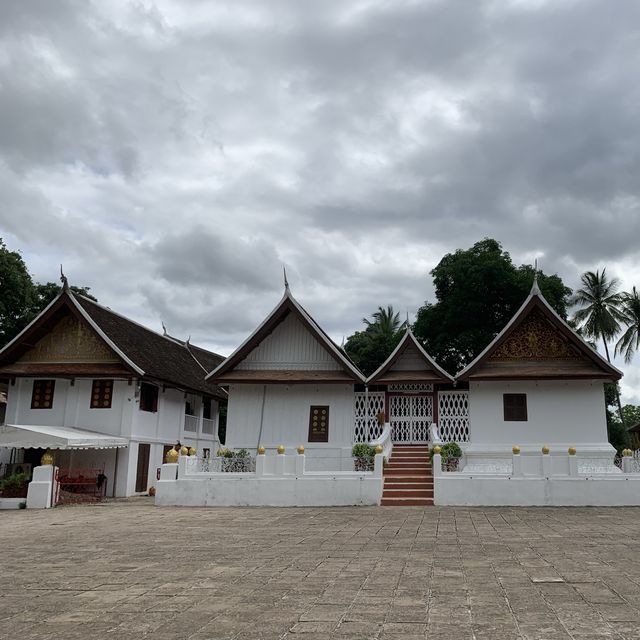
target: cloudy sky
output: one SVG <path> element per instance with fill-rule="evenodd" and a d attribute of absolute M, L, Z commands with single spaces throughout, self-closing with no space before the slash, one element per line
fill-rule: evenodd
<path fill-rule="evenodd" d="M 383 303 L 413 313 L 433 293 L 429 273 L 445 252 L 467 247 L 486 236 L 500 240 L 518 264 L 538 258 L 545 273 L 558 272 L 572 288 L 583 271 L 604 266 L 628 288 L 640 282 L 639 238 L 640 156 L 640 4 L 635 0 L 351 1 L 302 2 L 298 0 L 160 1 L 23 0 L 0 3 L 0 234 L 11 249 L 20 249 L 36 280 L 55 280 L 60 261 L 73 284 L 90 286 L 101 302 L 158 330 L 162 318 L 171 333 L 227 354 L 249 333 L 282 296 L 282 266 L 285 262 L 294 294 L 338 342 Z M 624 400 L 640 403 L 640 354 L 636 365 L 625 367 Z"/>

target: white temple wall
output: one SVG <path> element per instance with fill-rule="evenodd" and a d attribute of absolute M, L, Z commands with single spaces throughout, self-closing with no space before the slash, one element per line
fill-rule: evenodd
<path fill-rule="evenodd" d="M 302 444 L 306 450 L 309 469 L 317 468 L 313 458 L 327 458 L 325 467 L 341 469 L 338 459 L 343 458 L 348 466 L 353 464 L 350 457 L 354 425 L 354 393 L 352 385 L 302 385 L 231 385 L 229 391 L 226 446 L 234 449 L 245 448 L 254 451 L 258 443 L 263 392 L 266 388 L 261 444 L 267 448 L 269 453 L 273 453 L 278 445 L 284 444 L 288 451 Z M 311 405 L 329 405 L 329 441 L 325 443 L 308 443 L 309 415 Z"/>
<path fill-rule="evenodd" d="M 606 419 L 603 383 L 596 381 L 527 381 L 493 382 L 471 382 L 469 392 L 470 446 L 499 444 L 510 449 L 514 445 L 570 445 L 578 447 L 585 444 L 598 444 L 607 443 Z M 526 393 L 528 421 L 504 421 L 503 398 L 504 393 Z"/>

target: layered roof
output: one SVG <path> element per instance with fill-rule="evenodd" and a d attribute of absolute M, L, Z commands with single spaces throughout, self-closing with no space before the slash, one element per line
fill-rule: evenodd
<path fill-rule="evenodd" d="M 437 383 L 442 382 L 449 383 L 453 382 L 453 378 L 433 360 L 416 339 L 411 329 L 407 327 L 405 334 L 395 349 L 386 360 L 367 380 L 367 384 Z"/>
<path fill-rule="evenodd" d="M 0 351 L 0 375 L 105 376 L 140 376 L 177 387 L 219 397 L 226 397 L 223 390 L 205 381 L 206 372 L 224 360 L 222 356 L 168 336 L 159 334 L 84 297 L 73 293 L 66 286 L 59 296 L 51 303 L 15 338 Z M 82 332 L 81 341 L 85 351 L 91 353 L 91 357 L 68 357 L 56 358 L 53 345 L 47 345 L 45 362 L 28 354 L 35 352 L 58 327 L 69 319 L 73 320 Z M 76 345 L 67 345 L 71 356 Z"/>
<path fill-rule="evenodd" d="M 550 379 L 594 379 L 619 380 L 623 374 L 582 339 L 552 308 L 541 293 L 536 280 L 530 294 L 510 321 L 489 345 L 468 365 L 455 376 L 460 380 Z"/>
<path fill-rule="evenodd" d="M 337 346 L 297 301 L 286 286 L 283 298 L 256 330 L 222 363 L 210 372 L 206 379 L 221 384 L 241 383 L 280 384 L 313 383 L 363 383 L 365 378 L 350 360 L 344 351 Z"/>

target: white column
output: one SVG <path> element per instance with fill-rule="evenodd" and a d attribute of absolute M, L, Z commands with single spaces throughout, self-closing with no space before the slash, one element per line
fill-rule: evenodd
<path fill-rule="evenodd" d="M 37 509 L 50 508 L 52 505 L 52 496 L 55 473 L 57 468 L 53 465 L 42 465 L 34 468 L 33 471 L 32 481 L 29 483 L 26 503 L 28 509 Z"/>
<path fill-rule="evenodd" d="M 521 453 L 512 453 L 512 475 L 518 477 L 523 475 Z"/>
<path fill-rule="evenodd" d="M 296 459 L 296 477 L 300 477 L 304 475 L 305 467 L 305 454 L 304 453 L 300 454 L 297 454 Z"/>
<path fill-rule="evenodd" d="M 551 458 L 550 454 L 542 454 L 542 476 L 546 478 L 550 477 L 552 475 Z"/>
<path fill-rule="evenodd" d="M 443 474 L 441 460 L 441 453 L 434 453 L 432 462 L 433 470 L 433 476 L 440 476 Z"/>

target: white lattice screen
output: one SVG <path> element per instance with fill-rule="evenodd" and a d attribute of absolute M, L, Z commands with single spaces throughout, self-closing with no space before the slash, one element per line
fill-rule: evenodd
<path fill-rule="evenodd" d="M 370 392 L 368 395 L 368 401 L 369 407 L 367 412 L 367 394 L 363 392 L 356 392 L 354 395 L 354 442 L 369 442 L 377 438 L 381 435 L 384 425 L 379 425 L 377 415 L 385 410 L 385 396 L 384 392 Z"/>
<path fill-rule="evenodd" d="M 468 391 L 441 391 L 438 395 L 439 408 L 438 427 L 440 438 L 445 442 L 455 441 L 456 442 L 469 442 L 469 410 Z"/>
<path fill-rule="evenodd" d="M 433 384 L 425 383 L 426 384 L 416 383 L 410 383 L 406 384 L 389 384 L 388 390 L 392 392 L 429 392 L 433 391 Z"/>

